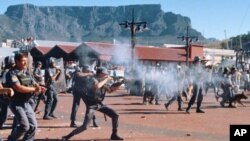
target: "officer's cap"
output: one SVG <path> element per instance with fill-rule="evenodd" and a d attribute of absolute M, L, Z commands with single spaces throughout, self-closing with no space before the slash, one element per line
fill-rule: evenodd
<path fill-rule="evenodd" d="M 90 66 L 88 65 L 83 65 L 82 70 L 83 71 L 92 71 Z"/>
<path fill-rule="evenodd" d="M 199 56 L 195 56 L 194 58 L 194 62 L 198 62 L 202 60 L 201 59 Z"/>
<path fill-rule="evenodd" d="M 52 58 L 50 58 L 49 61 L 50 64 L 55 63 L 55 60 Z"/>
<path fill-rule="evenodd" d="M 41 61 L 37 61 L 36 65 L 37 64 L 38 65 L 42 65 L 42 62 Z"/>
<path fill-rule="evenodd" d="M 104 67 L 98 67 L 96 71 L 96 74 L 100 74 L 101 73 L 105 74 L 109 74 L 106 68 Z"/>

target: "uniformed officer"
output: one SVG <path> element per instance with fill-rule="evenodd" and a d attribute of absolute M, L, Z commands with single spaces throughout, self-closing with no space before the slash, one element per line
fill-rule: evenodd
<path fill-rule="evenodd" d="M 41 61 L 37 61 L 35 65 L 35 67 L 33 73 L 35 79 L 37 83 L 42 84 L 44 84 L 43 78 L 43 74 L 41 69 L 42 67 L 42 62 Z"/>
<path fill-rule="evenodd" d="M 44 116 L 43 117 L 44 120 L 50 120 L 54 118 L 58 118 L 54 115 L 54 111 L 57 105 L 58 99 L 57 91 L 56 90 L 55 86 L 55 82 L 59 76 L 61 72 L 61 70 L 57 68 L 56 67 L 55 63 L 53 59 L 50 59 L 49 67 L 45 70 L 45 84 L 48 89 L 46 92 L 47 100 L 46 100 Z"/>
<path fill-rule="evenodd" d="M 20 140 L 22 137 L 22 140 L 26 141 L 30 141 L 34 140 L 35 135 L 37 127 L 37 123 L 34 111 L 29 103 L 29 101 L 33 94 L 36 94 L 42 92 L 46 90 L 46 88 L 39 86 L 34 80 L 27 70 L 27 56 L 21 53 L 17 53 L 19 54 L 16 54 L 14 60 L 15 58 L 16 67 L 12 70 L 7 73 L 6 78 L 6 85 L 14 90 L 14 94 L 10 102 L 10 108 L 15 117 L 18 126 L 15 126 L 8 138 L 8 141 L 13 141 Z"/>
<path fill-rule="evenodd" d="M 94 74 L 91 69 L 89 65 L 84 65 L 81 72 L 78 71 L 74 76 L 73 79 L 73 101 L 71 115 L 71 120 L 70 127 L 77 127 L 76 122 L 75 124 L 76 115 L 78 108 L 80 104 L 80 101 L 82 98 L 83 102 L 86 101 L 87 91 L 87 87 L 90 80 L 93 76 Z M 93 119 L 93 125 L 94 127 L 98 127 L 97 123 L 96 122 L 96 118 L 94 114 Z"/>
<path fill-rule="evenodd" d="M 34 67 L 33 75 L 35 79 L 38 84 L 43 86 L 44 85 L 45 85 L 44 81 L 44 77 L 41 69 L 42 67 L 42 63 L 41 61 L 37 61 L 35 64 L 35 69 Z M 33 104 L 35 104 L 33 108 L 36 113 L 40 113 L 39 109 L 38 111 L 38 107 L 39 105 L 41 100 L 45 100 L 45 96 L 44 94 L 40 94 L 35 96 L 34 95 L 34 99 L 35 103 Z"/>
<path fill-rule="evenodd" d="M 224 75 L 224 79 L 221 85 L 222 89 L 224 94 L 223 93 L 222 99 L 220 103 L 221 106 L 224 107 L 224 105 L 226 102 L 230 102 L 229 103 L 228 107 L 230 108 L 234 108 L 236 107 L 232 105 L 232 100 L 234 96 L 234 92 L 233 92 L 232 88 L 234 85 L 231 78 L 232 72 L 232 68 L 230 72 L 229 73 L 227 68 L 224 69 L 224 70 L 223 77 Z"/>
<path fill-rule="evenodd" d="M 154 71 L 150 68 L 146 70 L 145 75 L 144 89 L 142 90 L 144 90 L 143 99 L 143 104 L 145 104 L 145 105 L 149 103 L 149 104 L 153 104 L 153 100 L 155 100 L 155 104 L 157 105 L 161 105 L 159 103 L 158 88 L 157 84 L 153 82 L 157 81 L 155 80 L 155 76 L 153 75 L 157 75 L 156 71 Z"/>
<path fill-rule="evenodd" d="M 201 60 L 199 56 L 196 56 L 194 59 L 193 63 L 192 70 L 195 71 L 195 74 L 191 74 L 193 78 L 194 76 L 193 85 L 193 94 L 188 104 L 188 106 L 186 110 L 186 113 L 190 113 L 191 106 L 195 103 L 195 102 L 197 98 L 197 104 L 196 113 L 206 113 L 202 110 L 201 109 L 201 104 L 203 100 L 203 92 L 202 94 L 203 82 L 200 80 L 206 76 L 203 76 L 203 72 L 204 70 L 202 68 Z"/>
<path fill-rule="evenodd" d="M 2 128 L 4 124 L 7 119 L 8 110 L 10 99 L 4 95 L 0 95 L 0 129 Z M 12 70 L 15 66 L 14 56 L 8 56 L 4 59 L 5 63 L 5 66 L 3 71 L 2 72 L 1 77 L 2 75 L 1 82 L 1 86 L 0 88 L 6 87 L 6 75 L 8 72 L 8 71 Z"/>
<path fill-rule="evenodd" d="M 9 102 L 9 98 L 13 96 L 14 95 L 14 91 L 10 88 L 4 88 L 1 82 L 0 83 L 0 128 L 1 130 L 5 121 L 6 121 L 8 108 Z"/>
<path fill-rule="evenodd" d="M 164 104 L 166 109 L 167 111 L 168 109 L 168 108 L 176 99 L 178 103 L 178 111 L 183 111 L 182 108 L 182 101 L 181 97 L 182 93 L 186 92 L 183 89 L 185 76 L 184 73 L 185 73 L 182 69 L 181 71 L 181 66 L 178 65 L 177 68 L 176 72 L 178 73 L 175 76 L 176 81 L 174 81 L 172 85 L 173 85 L 177 88 L 176 91 L 174 91 L 173 95 L 170 100 L 166 103 Z"/>
<path fill-rule="evenodd" d="M 119 115 L 112 109 L 103 104 L 102 102 L 104 99 L 106 91 L 111 92 L 115 90 L 119 87 L 119 85 L 115 85 L 109 86 L 106 84 L 112 79 L 108 74 L 107 69 L 103 67 L 99 67 L 98 69 L 97 67 L 96 75 L 93 77 L 88 86 L 87 95 L 87 100 L 85 101 L 86 107 L 85 119 L 82 125 L 74 130 L 66 136 L 62 137 L 63 140 L 66 141 L 75 135 L 76 135 L 82 132 L 87 129 L 88 125 L 92 119 L 94 114 L 96 110 L 107 115 L 108 116 L 112 118 L 112 127 L 113 131 L 110 139 L 113 140 L 123 140 L 123 138 L 119 137 L 117 134 L 118 123 L 118 119 Z"/>

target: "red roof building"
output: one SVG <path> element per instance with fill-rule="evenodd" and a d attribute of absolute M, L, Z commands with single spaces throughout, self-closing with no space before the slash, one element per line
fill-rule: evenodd
<path fill-rule="evenodd" d="M 185 62 L 186 60 L 186 52 L 185 47 L 171 48 L 156 47 L 148 46 L 143 46 L 139 45 L 135 47 L 134 55 L 137 60 L 159 61 L 176 62 Z M 84 42 L 82 45 L 89 48 L 93 51 L 97 53 L 100 58 L 108 58 L 110 59 L 118 52 L 114 50 L 119 50 L 119 49 L 121 45 L 117 44 L 106 43 L 90 42 Z M 189 61 L 192 61 L 195 56 L 199 56 L 202 57 L 203 55 L 203 46 L 197 45 L 192 45 L 190 48 L 190 57 Z M 129 45 L 127 45 L 128 49 L 127 49 L 126 53 L 131 53 L 131 49 Z M 121 51 L 119 55 L 124 55 Z M 131 56 L 129 55 L 125 54 L 127 55 L 125 56 Z"/>
<path fill-rule="evenodd" d="M 62 57 L 67 60 L 69 59 L 88 60 L 92 57 L 91 61 L 95 58 L 104 61 L 113 61 L 116 59 L 115 56 L 123 57 L 126 59 L 131 59 L 131 48 L 129 44 L 127 45 L 107 43 L 95 42 L 84 42 L 78 46 L 76 45 L 55 45 L 51 50 L 51 47 L 43 47 L 37 46 L 31 50 L 32 54 L 44 55 L 48 58 L 49 57 L 54 57 L 58 58 Z M 186 62 L 186 47 L 157 47 L 137 45 L 134 50 L 134 58 L 142 62 L 148 61 L 152 62 Z M 195 56 L 203 57 L 203 46 L 199 45 L 191 45 L 189 52 L 190 56 L 189 57 L 189 61 L 193 60 Z"/>
<path fill-rule="evenodd" d="M 47 54 L 52 48 L 52 47 L 41 46 L 37 46 L 33 48 L 32 48 L 30 52 L 32 55 L 33 56 L 43 56 Z"/>

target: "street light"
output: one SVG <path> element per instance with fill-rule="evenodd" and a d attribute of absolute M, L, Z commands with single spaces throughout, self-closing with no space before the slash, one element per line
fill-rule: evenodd
<path fill-rule="evenodd" d="M 193 41 L 193 40 L 198 41 L 198 36 L 189 36 L 189 26 L 187 26 L 186 32 L 186 36 L 181 36 L 176 38 L 183 39 L 181 40 L 186 42 L 186 64 L 188 67 L 189 64 L 188 59 L 190 58 L 189 49 L 190 46 Z"/>
<path fill-rule="evenodd" d="M 123 21 L 125 22 L 118 24 L 120 25 L 124 28 L 126 29 L 130 29 L 131 35 L 131 55 L 132 65 L 132 69 L 134 66 L 134 50 L 136 42 L 136 33 L 138 32 L 142 32 L 149 29 L 147 27 L 147 22 L 135 22 L 134 17 L 134 7 L 132 10 L 132 21 Z"/>

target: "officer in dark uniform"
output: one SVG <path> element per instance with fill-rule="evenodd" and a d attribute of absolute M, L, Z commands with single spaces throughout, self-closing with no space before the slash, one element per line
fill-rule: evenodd
<path fill-rule="evenodd" d="M 87 87 L 90 80 L 93 76 L 94 74 L 91 69 L 89 65 L 84 65 L 82 68 L 82 72 L 78 72 L 74 75 L 73 80 L 73 101 L 71 115 L 71 120 L 70 127 L 77 127 L 76 122 L 75 124 L 76 115 L 78 108 L 80 104 L 80 101 L 82 98 L 83 102 L 86 101 L 87 91 Z M 93 119 L 93 125 L 94 127 L 98 127 L 97 123 L 96 122 L 96 118 L 94 114 Z"/>
<path fill-rule="evenodd" d="M 54 115 L 54 111 L 57 105 L 58 99 L 57 92 L 55 86 L 55 80 L 56 82 L 61 72 L 61 70 L 57 68 L 56 69 L 55 63 L 53 59 L 50 59 L 49 67 L 45 70 L 45 84 L 48 89 L 46 92 L 47 99 L 46 101 L 45 108 L 45 112 L 43 118 L 45 120 L 50 120 L 54 118 L 58 118 Z"/>
<path fill-rule="evenodd" d="M 42 68 L 42 62 L 41 61 L 37 61 L 35 64 L 35 67 L 33 73 L 35 79 L 37 83 L 42 84 L 44 84 L 43 80 L 43 76 L 41 68 Z"/>
<path fill-rule="evenodd" d="M 43 74 L 41 69 L 42 67 L 42 63 L 41 61 L 37 61 L 35 64 L 35 67 L 33 73 L 34 78 L 39 85 L 45 85 L 44 82 Z M 40 113 L 39 109 L 38 111 L 38 107 L 39 105 L 41 100 L 45 100 L 45 95 L 43 94 L 38 94 L 40 95 L 36 95 L 32 98 L 34 99 L 34 104 L 33 108 L 36 113 Z"/>
<path fill-rule="evenodd" d="M 7 119 L 8 110 L 10 99 L 4 95 L 0 95 L 0 129 L 2 128 L 4 124 Z M 2 77 L 1 79 L 1 83 L 2 87 L 6 87 L 6 75 L 8 72 L 8 71 L 12 70 L 15 66 L 14 56 L 7 56 L 4 60 L 5 66 L 3 71 L 2 72 L 1 77 Z"/>
<path fill-rule="evenodd" d="M 188 106 L 186 110 L 186 113 L 190 113 L 191 106 L 194 104 L 196 99 L 197 99 L 197 104 L 196 113 L 206 113 L 202 110 L 201 109 L 201 104 L 203 100 L 203 92 L 202 94 L 203 82 L 200 80 L 206 76 L 203 76 L 203 72 L 204 70 L 202 68 L 201 60 L 199 56 L 196 56 L 194 59 L 192 68 L 191 68 L 194 72 L 195 70 L 195 74 L 191 74 L 193 78 L 194 76 L 193 85 L 193 94 L 188 104 Z"/>
<path fill-rule="evenodd" d="M 103 113 L 112 118 L 112 125 L 113 131 L 111 136 L 111 140 L 123 140 L 123 138 L 119 137 L 117 134 L 118 123 L 118 119 L 119 115 L 112 109 L 103 104 L 102 102 L 104 99 L 106 91 L 111 92 L 117 89 L 120 85 L 114 84 L 108 87 L 107 83 L 112 79 L 108 74 L 107 69 L 103 67 L 99 67 L 98 69 L 97 67 L 96 75 L 93 77 L 88 86 L 87 95 L 87 100 L 85 101 L 86 107 L 85 119 L 82 125 L 74 130 L 66 136 L 62 137 L 63 140 L 66 141 L 75 135 L 76 135 L 82 132 L 87 129 L 88 125 L 92 119 L 95 111 L 99 111 L 99 112 Z"/>
<path fill-rule="evenodd" d="M 155 79 L 153 75 L 156 73 L 154 72 L 153 71 L 148 69 L 146 72 L 145 77 L 145 84 L 144 89 L 143 100 L 143 104 L 145 104 L 145 105 L 149 103 L 149 104 L 153 104 L 153 100 L 155 100 L 155 104 L 158 105 L 160 105 L 158 101 L 159 100 L 158 93 L 158 87 L 156 83 L 153 82 L 157 81 L 153 79 Z"/>
<path fill-rule="evenodd" d="M 2 129 L 3 125 L 7 118 L 7 116 L 9 101 L 10 97 L 14 95 L 14 91 L 10 88 L 4 88 L 1 82 L 0 83 L 0 129 Z"/>
<path fill-rule="evenodd" d="M 29 103 L 29 101 L 33 94 L 36 94 L 46 90 L 45 88 L 38 85 L 34 80 L 27 70 L 27 58 L 28 57 L 23 54 L 19 53 L 15 55 L 15 59 L 16 67 L 12 70 L 7 73 L 6 78 L 6 85 L 14 90 L 14 94 L 10 102 L 10 108 L 15 117 L 18 126 L 15 126 L 15 127 L 11 133 L 8 138 L 8 141 L 13 141 L 20 140 L 22 137 L 22 140 L 26 141 L 30 141 L 34 140 L 35 135 L 37 127 L 37 123 L 34 111 Z"/>
<path fill-rule="evenodd" d="M 176 69 L 177 74 L 175 76 L 176 82 L 175 80 L 174 84 L 177 89 L 174 93 L 174 94 L 170 100 L 166 103 L 164 104 L 167 111 L 168 109 L 168 108 L 176 99 L 178 103 L 178 111 L 183 111 L 182 106 L 182 101 L 181 97 L 182 93 L 186 93 L 185 92 L 182 87 L 183 87 L 184 83 L 185 75 L 184 77 L 184 72 L 185 71 L 181 70 L 181 66 L 177 66 L 177 71 Z"/>

